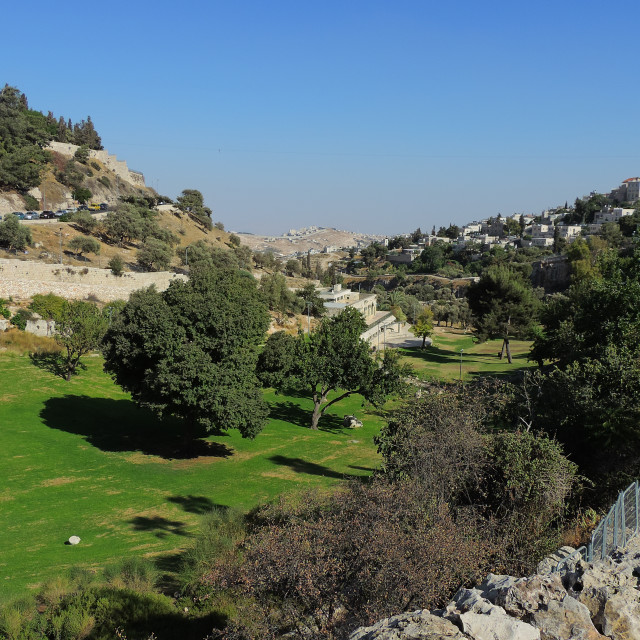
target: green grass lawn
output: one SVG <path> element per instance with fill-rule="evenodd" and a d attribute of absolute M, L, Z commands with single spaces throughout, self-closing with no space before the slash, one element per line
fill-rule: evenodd
<path fill-rule="evenodd" d="M 142 554 L 157 558 L 161 569 L 171 568 L 171 559 L 189 544 L 201 516 L 215 505 L 247 509 L 287 491 L 313 486 L 329 486 L 346 477 L 368 475 L 380 462 L 373 441 L 382 419 L 364 412 L 358 396 L 337 404 L 315 432 L 307 428 L 311 405 L 308 400 L 268 394 L 272 415 L 267 427 L 255 440 L 243 440 L 237 432 L 200 439 L 187 455 L 172 423 L 161 424 L 148 412 L 137 409 L 127 396 L 103 372 L 100 357 L 85 358 L 87 369 L 69 383 L 34 365 L 28 357 L 5 353 L 0 358 L 0 439 L 3 481 L 0 490 L 0 601 L 20 594 L 76 564 L 99 568 L 125 556 Z M 343 429 L 340 417 L 351 412 L 364 420 L 363 429 Z M 77 547 L 63 544 L 73 534 L 83 539 Z"/>
<path fill-rule="evenodd" d="M 433 336 L 433 345 L 423 350 L 419 348 L 401 349 L 404 354 L 403 362 L 411 364 L 418 376 L 425 379 L 430 378 L 452 381 L 460 379 L 460 366 L 462 360 L 462 380 L 469 380 L 480 375 L 503 375 L 536 365 L 526 360 L 531 343 L 527 341 L 510 340 L 513 364 L 507 363 L 506 354 L 502 361 L 497 355 L 502 345 L 502 340 L 493 340 L 480 344 L 474 343 L 472 335 L 457 330 L 438 332 Z M 462 359 L 460 352 L 463 348 Z"/>

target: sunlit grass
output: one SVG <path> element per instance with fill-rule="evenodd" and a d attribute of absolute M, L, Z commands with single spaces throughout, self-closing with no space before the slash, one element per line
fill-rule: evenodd
<path fill-rule="evenodd" d="M 309 400 L 267 393 L 273 414 L 265 430 L 254 440 L 243 440 L 237 432 L 200 438 L 190 450 L 185 451 L 177 422 L 159 423 L 153 415 L 137 408 L 103 371 L 101 357 L 85 357 L 87 369 L 67 383 L 27 357 L 4 351 L 0 356 L 0 444 L 3 454 L 3 481 L 0 491 L 0 599 L 17 595 L 61 573 L 74 564 L 99 569 L 127 557 L 142 555 L 157 559 L 162 570 L 163 559 L 179 553 L 189 545 L 203 515 L 215 507 L 248 509 L 282 493 L 312 486 L 330 486 L 349 476 L 368 476 L 379 462 L 373 439 L 382 421 L 378 416 L 365 412 L 357 396 L 340 403 L 321 422 L 318 432 L 307 428 L 312 406 Z M 365 422 L 361 430 L 342 428 L 342 415 L 354 413 Z M 64 545 L 72 534 L 82 538 L 78 546 Z"/>
<path fill-rule="evenodd" d="M 402 349 L 404 362 L 411 364 L 419 377 L 427 379 L 431 378 L 449 381 L 461 379 L 467 380 L 479 375 L 506 375 L 521 369 L 533 367 L 534 363 L 528 362 L 527 358 L 532 342 L 516 340 L 510 340 L 513 363 L 509 364 L 505 355 L 502 361 L 498 355 L 502 346 L 502 340 L 493 340 L 482 343 L 475 343 L 471 333 L 466 333 L 459 329 L 438 329 L 433 337 L 433 344 L 423 350 L 419 348 Z"/>

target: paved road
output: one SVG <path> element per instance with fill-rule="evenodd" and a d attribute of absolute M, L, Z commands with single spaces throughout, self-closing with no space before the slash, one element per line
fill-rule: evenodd
<path fill-rule="evenodd" d="M 57 218 L 54 219 L 48 219 L 26 220 L 21 220 L 20 222 L 25 224 L 34 225 L 59 224 L 62 222 Z M 99 212 L 101 213 L 92 214 L 92 217 L 97 220 L 105 218 L 108 212 Z"/>

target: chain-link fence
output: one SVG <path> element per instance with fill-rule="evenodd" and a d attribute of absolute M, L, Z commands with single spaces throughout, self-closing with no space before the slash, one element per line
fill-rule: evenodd
<path fill-rule="evenodd" d="M 581 547 L 558 563 L 556 570 L 560 570 L 563 565 L 567 564 L 578 555 L 591 562 L 607 557 L 618 547 L 625 547 L 629 540 L 638 533 L 640 513 L 639 503 L 640 499 L 640 484 L 637 480 L 622 491 L 606 516 L 598 525 L 592 534 L 590 542 L 585 546 Z"/>

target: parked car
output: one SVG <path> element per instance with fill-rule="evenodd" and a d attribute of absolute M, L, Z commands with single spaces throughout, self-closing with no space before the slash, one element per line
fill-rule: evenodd
<path fill-rule="evenodd" d="M 40 219 L 52 219 L 56 218 L 56 214 L 53 213 L 55 212 L 48 210 L 44 210 L 40 215 Z"/>
<path fill-rule="evenodd" d="M 88 206 L 83 204 L 78 207 L 78 211 L 89 211 L 89 207 Z"/>
<path fill-rule="evenodd" d="M 24 219 L 27 220 L 33 220 L 38 219 L 38 215 L 36 212 L 32 211 L 29 211 L 24 214 Z"/>
<path fill-rule="evenodd" d="M 107 203 L 100 203 L 99 206 L 99 210 L 102 211 L 106 211 L 108 210 L 108 206 Z"/>

